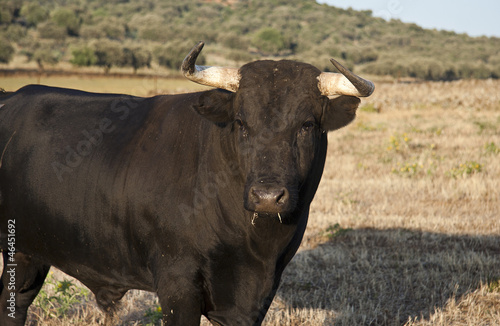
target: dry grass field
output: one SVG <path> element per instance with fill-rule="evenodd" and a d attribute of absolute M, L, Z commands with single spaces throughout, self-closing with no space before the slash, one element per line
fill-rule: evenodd
<path fill-rule="evenodd" d="M 328 325 L 500 325 L 500 81 L 458 81 L 443 83 L 377 83 L 374 96 L 363 100 L 356 121 L 346 128 L 330 134 L 329 151 L 324 175 L 311 210 L 309 224 L 301 248 L 285 271 L 280 289 L 264 322 L 265 326 Z M 29 325 L 97 325 L 103 321 L 103 316 L 94 303 L 93 296 L 78 282 L 55 269 L 31 310 Z M 120 324 L 125 325 L 153 324 L 159 315 L 155 295 L 140 291 L 130 291 L 123 300 L 120 312 Z M 150 94 L 151 90 L 139 85 L 140 92 L 126 88 L 108 90 L 143 95 Z M 0 78 L 0 87 L 8 88 L 8 80 Z M 188 86 L 169 86 L 177 91 Z"/>

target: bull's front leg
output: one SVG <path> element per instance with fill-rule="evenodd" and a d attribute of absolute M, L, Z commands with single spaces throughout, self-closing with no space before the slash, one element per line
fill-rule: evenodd
<path fill-rule="evenodd" d="M 171 271 L 172 267 L 170 265 L 170 271 L 166 268 L 155 276 L 155 282 L 156 290 L 162 310 L 164 324 L 168 325 L 199 326 L 202 313 L 202 305 L 201 292 L 196 281 L 192 271 L 180 268 L 173 272 Z"/>
<path fill-rule="evenodd" d="M 253 326 L 261 325 L 270 306 L 274 297 L 279 283 L 273 269 L 267 268 L 263 265 L 257 263 L 254 265 L 249 264 L 235 267 L 232 263 L 227 265 L 227 270 L 218 270 L 204 287 L 211 290 L 204 297 L 210 299 L 205 306 L 212 308 L 205 312 L 208 319 L 215 325 L 230 325 Z"/>
<path fill-rule="evenodd" d="M 264 300 L 263 304 L 257 306 L 253 305 L 245 307 L 235 305 L 231 307 L 226 307 L 226 310 L 219 310 L 209 311 L 207 314 L 207 318 L 215 325 L 226 326 L 230 325 L 251 326 L 259 326 L 261 325 L 272 302 L 273 295 Z"/>

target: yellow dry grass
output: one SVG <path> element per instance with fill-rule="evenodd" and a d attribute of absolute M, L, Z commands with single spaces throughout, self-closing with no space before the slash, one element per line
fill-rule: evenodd
<path fill-rule="evenodd" d="M 363 101 L 354 124 L 329 135 L 329 151 L 324 175 L 312 207 L 309 224 L 301 248 L 285 271 L 280 289 L 264 322 L 266 326 L 297 325 L 500 325 L 500 126 L 500 81 L 459 81 L 443 83 L 379 83 L 373 96 Z M 40 309 L 32 306 L 31 321 L 32 325 L 66 325 L 71 321 L 75 325 L 96 325 L 104 319 L 89 295 L 89 301 L 76 306 L 65 320 L 46 317 L 39 321 Z M 130 291 L 123 301 L 120 316 L 122 325 L 136 325 L 149 323 L 143 312 L 156 305 L 155 296 L 141 291 Z M 56 270 L 56 278 L 66 277 Z"/>

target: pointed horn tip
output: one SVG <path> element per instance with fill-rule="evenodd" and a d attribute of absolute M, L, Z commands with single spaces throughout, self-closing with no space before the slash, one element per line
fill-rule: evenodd
<path fill-rule="evenodd" d="M 333 58 L 330 58 L 330 61 L 336 68 L 338 64 L 339 65 L 343 67 L 340 63 Z"/>
<path fill-rule="evenodd" d="M 366 86 L 370 87 L 366 89 L 364 94 L 361 96 L 366 97 L 367 97 L 374 93 L 375 87 L 374 83 L 370 81 L 357 76 L 358 78 L 362 79 Z M 351 73 L 352 74 L 349 69 L 346 68 L 336 60 L 333 58 L 331 58 L 330 61 L 343 75 L 345 70 Z"/>
<path fill-rule="evenodd" d="M 371 85 L 371 87 L 369 91 L 367 92 L 365 97 L 371 96 L 373 93 L 375 89 L 375 86 L 373 82 L 367 80 Z"/>
<path fill-rule="evenodd" d="M 201 52 L 201 51 L 203 48 L 205 44 L 204 41 L 199 41 L 194 47 L 193 49 L 197 49 L 197 52 Z"/>
<path fill-rule="evenodd" d="M 196 60 L 203 48 L 205 44 L 203 41 L 199 41 L 189 52 L 188 54 L 183 61 L 181 66 L 181 70 L 184 76 L 186 77 L 194 73 L 195 69 L 195 64 Z"/>

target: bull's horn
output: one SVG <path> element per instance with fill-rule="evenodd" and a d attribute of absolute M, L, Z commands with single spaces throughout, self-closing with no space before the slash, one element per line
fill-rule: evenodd
<path fill-rule="evenodd" d="M 331 63 L 342 73 L 330 73 L 322 72 L 318 78 L 319 81 L 318 86 L 322 94 L 326 96 L 343 95 L 347 95 L 359 97 L 365 97 L 370 96 L 373 92 L 375 87 L 373 83 L 354 74 L 335 60 L 331 58 Z"/>
<path fill-rule="evenodd" d="M 190 80 L 200 84 L 219 88 L 234 92 L 238 90 L 240 78 L 240 75 L 237 68 L 229 68 L 205 66 L 199 66 L 195 64 L 197 58 L 204 46 L 204 42 L 200 42 L 195 46 L 194 46 L 184 60 L 182 64 L 181 70 L 184 76 Z"/>

